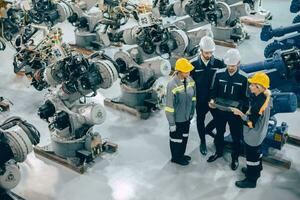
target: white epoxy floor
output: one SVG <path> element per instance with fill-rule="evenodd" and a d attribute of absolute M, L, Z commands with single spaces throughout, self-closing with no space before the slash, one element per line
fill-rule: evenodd
<path fill-rule="evenodd" d="M 13 191 L 29 200 L 107 200 L 111 199 L 118 200 L 159 200 L 166 199 L 179 200 L 188 199 L 227 200 L 231 199 L 256 200 L 265 199 L 280 200 L 284 199 L 293 200 L 300 199 L 300 162 L 299 158 L 300 148 L 289 145 L 285 145 L 282 151 L 276 153 L 292 161 L 292 167 L 288 170 L 271 166 L 265 163 L 263 172 L 256 189 L 238 189 L 233 185 L 236 180 L 243 178 L 240 168 L 246 164 L 244 158 L 240 158 L 240 166 L 237 171 L 232 171 L 229 166 L 230 160 L 230 155 L 225 155 L 224 158 L 210 164 L 206 162 L 207 157 L 200 156 L 198 148 L 199 140 L 196 130 L 195 119 L 192 123 L 187 152 L 192 158 L 191 164 L 185 168 L 169 162 L 170 157 L 168 135 L 168 127 L 164 112 L 157 113 L 151 118 L 147 120 L 139 120 L 132 116 L 107 108 L 107 121 L 94 129 L 100 132 L 103 138 L 108 138 L 119 145 L 119 151 L 114 154 L 107 154 L 97 159 L 94 167 L 88 170 L 86 174 L 80 175 L 70 170 L 45 159 L 39 159 L 32 153 L 24 163 L 20 164 L 22 176 L 21 182 Z M 41 120 L 37 115 L 38 106 L 42 104 L 45 92 L 35 91 L 24 77 L 16 77 L 13 72 L 12 61 L 14 51 L 8 48 L 5 52 L 0 52 L 0 95 L 9 98 L 14 104 L 10 113 L 0 114 L 0 120 L 7 116 L 18 115 L 32 123 L 42 132 L 41 145 L 46 144 L 50 141 L 47 129 L 47 123 Z M 239 46 L 242 56 L 243 63 L 256 62 L 263 58 L 263 49 L 266 44 L 259 39 L 260 29 L 252 27 L 247 27 L 251 36 L 250 40 L 246 41 Z M 276 27 L 290 24 L 294 15 L 289 13 L 290 0 L 264 0 L 265 7 L 273 12 L 274 16 L 272 23 Z M 300 110 L 295 113 L 289 114 L 283 114 L 278 117 L 279 121 L 287 121 L 290 126 L 290 133 L 300 136 L 297 124 L 300 120 Z M 118 96 L 119 92 L 118 82 L 113 87 L 96 97 L 95 101 L 103 103 L 103 96 L 109 97 Z M 59 25 L 65 30 L 65 41 L 73 41 L 73 37 L 68 24 L 63 24 Z M 224 54 L 226 48 L 218 47 L 215 55 L 220 56 Z M 209 154 L 215 151 L 210 137 L 208 143 Z"/>

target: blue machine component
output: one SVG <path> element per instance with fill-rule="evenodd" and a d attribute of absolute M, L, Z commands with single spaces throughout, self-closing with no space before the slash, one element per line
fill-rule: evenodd
<path fill-rule="evenodd" d="M 267 41 L 273 38 L 274 37 L 280 37 L 285 35 L 286 34 L 295 32 L 299 32 L 300 30 L 300 24 L 294 24 L 290 26 L 284 27 L 281 26 L 281 27 L 274 29 L 272 28 L 271 24 L 267 24 L 262 27 L 261 35 L 260 36 L 262 41 Z"/>
<path fill-rule="evenodd" d="M 300 12 L 300 0 L 292 0 L 290 7 L 290 11 L 291 13 L 295 13 Z M 299 14 L 293 19 L 293 23 L 299 23 L 300 21 L 300 14 Z"/>
<path fill-rule="evenodd" d="M 268 58 L 272 56 L 275 51 L 279 49 L 284 50 L 290 49 L 294 47 L 300 48 L 300 23 L 294 23 L 293 25 L 285 27 L 280 27 L 275 29 L 274 30 L 270 24 L 267 24 L 263 26 L 260 37 L 262 41 L 267 41 L 273 38 L 274 37 L 280 37 L 282 38 L 278 39 L 271 43 L 266 46 L 264 53 L 265 57 Z M 300 21 L 300 17 L 295 17 L 294 22 Z M 283 37 L 281 37 L 287 34 L 290 34 L 290 35 Z"/>
<path fill-rule="evenodd" d="M 293 21 L 294 25 L 296 23 L 300 23 L 300 14 L 298 14 L 298 15 L 294 17 Z"/>
<path fill-rule="evenodd" d="M 292 13 L 296 13 L 300 11 L 300 0 L 292 0 L 290 7 L 290 12 Z"/>
<path fill-rule="evenodd" d="M 267 45 L 264 52 L 264 57 L 268 58 L 272 57 L 273 53 L 277 50 L 285 50 L 290 49 L 295 47 L 300 49 L 300 14 L 293 19 L 293 25 L 285 27 L 280 27 L 275 29 L 274 30 L 270 24 L 268 24 L 264 25 L 261 32 L 261 40 L 263 41 L 267 41 L 273 38 L 274 37 L 282 37 L 280 38 L 275 40 L 271 43 Z M 297 13 L 300 9 L 300 0 L 292 0 L 290 8 L 291 13 Z M 284 35 L 289 34 L 288 37 Z"/>
<path fill-rule="evenodd" d="M 264 56 L 267 58 L 271 58 L 275 51 L 280 50 L 287 50 L 295 47 L 300 48 L 300 33 L 298 33 L 291 36 L 287 36 L 279 40 L 275 40 L 274 42 L 267 45 L 264 51 Z"/>
<path fill-rule="evenodd" d="M 271 83 L 270 88 L 273 89 L 278 89 L 283 92 L 295 92 L 300 100 L 300 49 L 290 49 L 285 51 L 277 50 L 273 55 L 273 57 L 260 62 L 243 65 L 242 64 L 241 69 L 250 75 L 258 71 L 265 71 L 270 78 Z"/>
<path fill-rule="evenodd" d="M 264 155 L 267 155 L 268 153 L 269 148 L 271 147 L 275 149 L 281 150 L 287 139 L 288 135 L 288 126 L 286 122 L 282 122 L 281 125 L 278 125 L 275 115 L 278 113 L 291 113 L 296 111 L 297 107 L 297 98 L 295 94 L 290 92 L 284 93 L 283 93 L 278 90 L 274 90 L 273 92 L 272 90 L 273 106 L 271 111 L 271 115 L 269 123 L 267 135 L 262 145 L 262 151 Z"/>
<path fill-rule="evenodd" d="M 269 151 L 269 148 L 273 148 L 276 149 L 281 150 L 283 146 L 286 142 L 288 135 L 288 125 L 284 122 L 279 126 L 277 126 L 277 121 L 275 117 L 271 117 L 273 118 L 270 118 L 270 122 L 268 128 L 268 133 L 262 145 L 262 151 L 263 155 L 268 155 Z"/>

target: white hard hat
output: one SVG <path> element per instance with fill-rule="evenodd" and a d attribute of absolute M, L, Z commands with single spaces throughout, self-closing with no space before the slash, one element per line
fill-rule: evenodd
<path fill-rule="evenodd" d="M 211 52 L 215 51 L 215 44 L 212 38 L 208 36 L 205 36 L 201 38 L 199 45 L 201 50 L 205 51 L 206 52 Z"/>
<path fill-rule="evenodd" d="M 241 59 L 241 57 L 239 51 L 236 49 L 229 49 L 226 53 L 224 57 L 224 63 L 227 65 L 238 65 Z"/>

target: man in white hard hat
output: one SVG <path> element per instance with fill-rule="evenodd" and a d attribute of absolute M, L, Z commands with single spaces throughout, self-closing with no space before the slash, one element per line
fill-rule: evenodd
<path fill-rule="evenodd" d="M 211 94 L 211 100 L 209 104 L 210 108 L 215 108 L 213 103 L 222 104 L 229 105 L 230 107 L 234 107 L 245 112 L 249 106 L 249 102 L 247 96 L 247 89 L 248 85 L 247 78 L 247 74 L 240 70 L 239 66 L 241 58 L 239 51 L 236 49 L 229 49 L 226 53 L 224 57 L 224 62 L 227 66 L 227 68 L 219 70 L 216 74 L 213 84 L 213 88 Z M 230 130 L 233 145 L 231 169 L 236 170 L 239 164 L 238 159 L 240 152 L 240 145 L 243 127 L 242 119 L 237 116 L 233 114 L 230 110 L 215 109 L 215 113 L 214 118 L 216 124 L 217 132 L 215 139 L 216 150 L 215 154 L 209 157 L 208 162 L 213 162 L 218 158 L 223 156 L 224 144 L 224 134 L 226 130 L 226 124 L 228 123 Z"/>
<path fill-rule="evenodd" d="M 213 78 L 217 70 L 225 67 L 224 62 L 214 57 L 213 54 L 215 50 L 215 44 L 212 38 L 208 36 L 204 36 L 201 40 L 199 44 L 200 48 L 200 52 L 199 56 L 192 63 L 195 69 L 191 72 L 191 76 L 194 80 L 196 84 L 196 89 L 197 101 L 196 105 L 197 119 L 197 126 L 198 132 L 201 142 L 200 147 L 200 151 L 202 155 L 207 155 L 206 142 L 205 135 L 210 133 L 215 127 L 214 121 L 209 122 L 211 129 L 212 129 L 208 131 L 205 126 L 205 117 L 209 110 L 208 103 L 210 99 L 210 91 L 212 83 Z"/>

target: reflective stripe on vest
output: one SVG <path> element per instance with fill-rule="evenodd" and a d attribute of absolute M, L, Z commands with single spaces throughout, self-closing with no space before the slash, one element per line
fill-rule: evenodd
<path fill-rule="evenodd" d="M 173 142 L 178 143 L 182 143 L 182 139 L 176 139 L 170 138 L 170 141 Z"/>
<path fill-rule="evenodd" d="M 247 161 L 246 160 L 246 164 L 249 166 L 256 166 L 260 165 L 260 161 L 255 162 Z"/>
<path fill-rule="evenodd" d="M 173 113 L 174 112 L 174 108 L 169 107 L 165 107 L 165 111 L 168 112 L 172 112 Z"/>

